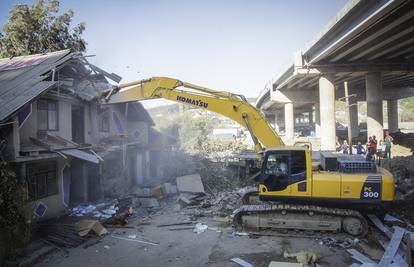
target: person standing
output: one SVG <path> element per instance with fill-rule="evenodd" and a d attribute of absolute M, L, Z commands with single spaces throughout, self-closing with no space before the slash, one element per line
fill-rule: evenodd
<path fill-rule="evenodd" d="M 357 142 L 359 143 L 355 146 L 354 146 L 356 150 L 358 156 L 359 155 L 363 155 L 367 152 L 366 151 L 364 147 L 361 143 L 362 142 Z"/>
<path fill-rule="evenodd" d="M 349 146 L 346 140 L 344 140 L 342 144 L 341 148 L 343 152 L 343 154 L 349 154 Z"/>
<path fill-rule="evenodd" d="M 385 153 L 384 157 L 387 158 L 391 158 L 391 149 L 393 141 L 393 137 L 389 134 L 389 131 L 386 131 L 385 144 Z"/>

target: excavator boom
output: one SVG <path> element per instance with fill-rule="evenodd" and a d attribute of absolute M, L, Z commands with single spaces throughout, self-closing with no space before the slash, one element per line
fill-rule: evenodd
<path fill-rule="evenodd" d="M 243 96 L 215 90 L 184 82 L 176 79 L 164 77 L 155 77 L 124 84 L 114 87 L 108 94 L 106 98 L 108 104 L 129 102 L 150 99 L 161 98 L 204 109 L 215 112 L 235 121 L 245 128 L 249 130 L 255 144 L 255 149 L 257 153 L 261 153 L 263 147 L 284 146 L 283 142 L 264 117 L 262 113 L 253 106 L 247 102 Z"/>

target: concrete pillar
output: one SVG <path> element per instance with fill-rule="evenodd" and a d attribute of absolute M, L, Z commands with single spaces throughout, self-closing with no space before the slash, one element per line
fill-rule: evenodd
<path fill-rule="evenodd" d="M 284 104 L 285 118 L 285 131 L 286 143 L 289 144 L 293 144 L 294 136 L 294 118 L 293 103 L 291 102 Z"/>
<path fill-rule="evenodd" d="M 279 115 L 277 111 L 275 111 L 274 118 L 274 128 L 277 133 L 280 131 L 279 124 Z"/>
<path fill-rule="evenodd" d="M 367 126 L 368 136 L 375 136 L 378 141 L 383 139 L 383 107 L 382 103 L 383 99 L 382 94 L 382 86 L 381 73 L 376 72 L 372 73 L 368 73 L 366 76 L 366 88 L 367 110 Z"/>
<path fill-rule="evenodd" d="M 358 116 L 358 107 L 357 102 L 355 97 L 351 97 L 349 98 L 349 102 L 350 108 L 349 106 L 350 118 L 350 126 L 352 130 L 352 137 L 354 138 L 358 136 L 359 134 L 359 128 L 358 121 L 359 123 Z"/>
<path fill-rule="evenodd" d="M 390 133 L 393 133 L 398 132 L 399 127 L 398 106 L 398 100 L 388 100 L 387 103 L 388 123 L 388 129 Z"/>
<path fill-rule="evenodd" d="M 320 134 L 321 142 L 321 150 L 330 151 L 336 150 L 336 135 L 335 104 L 335 89 L 334 85 L 330 79 L 326 76 L 319 77 L 319 87 L 320 109 L 320 116 L 321 136 Z"/>
<path fill-rule="evenodd" d="M 313 111 L 309 111 L 308 114 L 308 124 L 312 124 L 313 122 Z"/>
<path fill-rule="evenodd" d="M 320 127 L 320 107 L 319 103 L 315 103 L 315 121 L 314 119 L 315 123 L 315 135 L 316 137 L 320 137 L 321 128 Z"/>

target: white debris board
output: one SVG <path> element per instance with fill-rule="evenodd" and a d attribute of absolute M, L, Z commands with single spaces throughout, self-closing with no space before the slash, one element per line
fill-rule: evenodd
<path fill-rule="evenodd" d="M 179 192 L 204 193 L 204 187 L 201 179 L 200 174 L 191 174 L 193 175 L 189 175 L 178 177 L 176 178 L 177 186 Z"/>

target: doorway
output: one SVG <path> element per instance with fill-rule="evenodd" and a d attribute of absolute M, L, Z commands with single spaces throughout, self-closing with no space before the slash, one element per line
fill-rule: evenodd
<path fill-rule="evenodd" d="M 84 128 L 85 130 L 84 123 L 84 107 L 82 106 L 76 105 L 72 105 L 72 141 L 73 141 L 79 144 L 83 144 L 85 142 L 84 133 Z"/>

